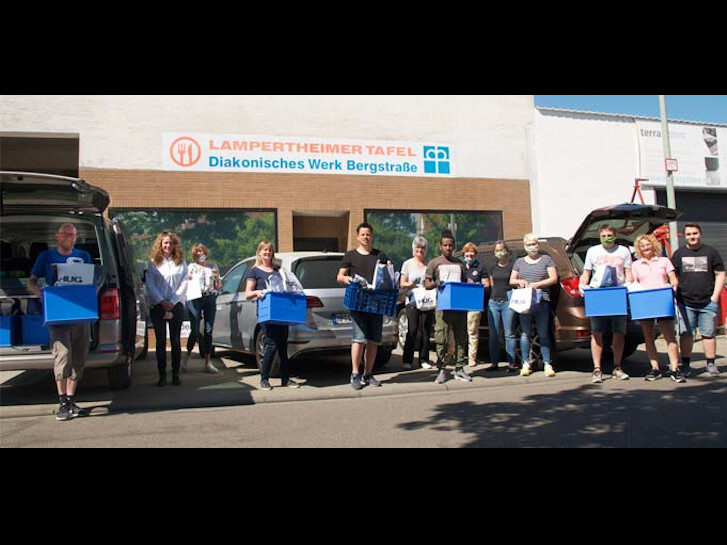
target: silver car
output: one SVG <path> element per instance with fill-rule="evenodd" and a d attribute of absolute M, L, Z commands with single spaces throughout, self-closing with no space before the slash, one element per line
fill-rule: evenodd
<path fill-rule="evenodd" d="M 307 296 L 307 323 L 290 326 L 288 342 L 288 357 L 293 358 L 318 352 L 334 351 L 345 352 L 350 351 L 352 328 L 350 315 L 343 305 L 345 287 L 335 281 L 344 253 L 320 252 L 275 253 L 275 263 L 294 273 L 300 281 Z M 255 299 L 248 301 L 243 296 L 245 287 L 243 280 L 250 267 L 254 266 L 255 258 L 251 257 L 238 263 L 222 277 L 222 288 L 217 300 L 212 342 L 213 346 L 255 355 L 259 367 L 265 341 L 263 333 L 257 322 L 257 303 Z M 395 318 L 384 316 L 382 342 L 377 353 L 376 366 L 380 367 L 388 362 L 397 342 Z M 279 362 L 276 356 L 271 369 L 271 376 L 279 376 Z"/>

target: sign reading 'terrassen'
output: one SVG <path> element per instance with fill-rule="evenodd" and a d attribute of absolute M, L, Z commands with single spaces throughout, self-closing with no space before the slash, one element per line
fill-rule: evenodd
<path fill-rule="evenodd" d="M 279 173 L 303 173 L 357 175 L 420 176 L 454 176 L 453 148 L 448 145 L 405 142 L 344 140 L 289 137 L 242 136 L 207 134 L 164 133 L 162 137 L 162 166 L 167 170 Z"/>

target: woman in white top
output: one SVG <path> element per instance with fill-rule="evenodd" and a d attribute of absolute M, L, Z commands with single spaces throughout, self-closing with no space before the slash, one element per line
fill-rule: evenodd
<path fill-rule="evenodd" d="M 147 292 L 151 306 L 151 317 L 155 331 L 157 364 L 159 376 L 158 386 L 166 385 L 166 324 L 169 324 L 170 339 L 172 352 L 172 384 L 177 385 L 181 384 L 179 377 L 181 354 L 181 342 L 180 337 L 186 299 L 188 267 L 184 259 L 180 239 L 174 232 L 164 231 L 156 239 L 152 247 L 150 255 L 151 261 L 147 270 L 146 278 Z"/>
<path fill-rule="evenodd" d="M 424 368 L 432 368 L 428 361 L 429 355 L 429 342 L 434 316 L 434 310 L 424 311 L 417 309 L 413 301 L 407 296 L 405 309 L 408 326 L 402 360 L 405 369 L 411 369 L 413 361 L 414 351 L 418 351 L 419 359 L 419 365 Z M 426 256 L 428 243 L 424 237 L 416 236 L 412 244 L 413 257 L 405 261 L 402 266 L 400 278 L 400 287 L 409 290 L 422 286 L 428 262 Z"/>
<path fill-rule="evenodd" d="M 210 362 L 213 325 L 215 316 L 217 294 L 221 286 L 219 268 L 216 264 L 209 261 L 209 251 L 204 244 L 195 244 L 190 251 L 193 261 L 188 268 L 188 275 L 187 308 L 190 318 L 190 334 L 187 341 L 187 352 L 181 363 L 183 371 L 186 371 L 195 344 L 198 340 L 200 356 L 205 360 L 205 371 L 211 373 L 219 373 L 216 367 Z M 204 335 L 200 338 L 200 324 L 204 319 Z"/>

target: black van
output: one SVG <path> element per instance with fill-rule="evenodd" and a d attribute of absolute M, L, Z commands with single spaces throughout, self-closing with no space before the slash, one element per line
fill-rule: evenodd
<path fill-rule="evenodd" d="M 147 351 L 146 304 L 141 276 L 134 262 L 128 240 L 118 222 L 103 215 L 111 201 L 107 192 L 80 179 L 42 174 L 0 171 L 0 303 L 5 313 L 12 313 L 18 322 L 24 311 L 37 302 L 37 297 L 25 287 L 38 253 L 57 245 L 54 234 L 62 223 L 72 223 L 78 230 L 76 248 L 87 251 L 100 269 L 99 319 L 93 326 L 87 368 L 102 367 L 107 368 L 111 388 L 126 388 L 131 384 L 132 362 Z M 53 369 L 50 345 L 26 344 L 16 330 L 10 342 L 0 347 L 0 370 Z"/>

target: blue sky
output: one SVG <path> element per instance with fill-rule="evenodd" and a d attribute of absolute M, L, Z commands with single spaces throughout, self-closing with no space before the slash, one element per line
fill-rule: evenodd
<path fill-rule="evenodd" d="M 660 108 L 658 95 L 535 95 L 535 105 L 538 106 L 619 114 L 635 115 L 660 118 Z M 727 95 L 666 95 L 666 108 L 668 118 L 700 122 L 727 124 Z"/>

